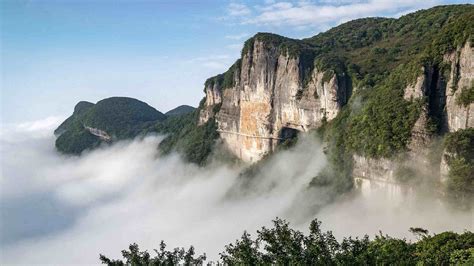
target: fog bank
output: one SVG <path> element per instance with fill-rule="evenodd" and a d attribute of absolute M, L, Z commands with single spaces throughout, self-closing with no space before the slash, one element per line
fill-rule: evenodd
<path fill-rule="evenodd" d="M 97 264 L 99 252 L 110 257 L 120 257 L 120 251 L 135 241 L 144 249 L 153 250 L 163 239 L 169 247 L 194 245 L 199 253 L 206 252 L 211 260 L 217 259 L 225 244 L 232 242 L 246 230 L 253 234 L 260 226 L 269 225 L 276 216 L 292 221 L 294 227 L 304 230 L 311 219 L 318 217 L 323 223 L 323 228 L 333 230 L 337 237 L 352 235 L 375 234 L 380 230 L 398 237 L 409 237 L 408 229 L 412 226 L 424 227 L 433 232 L 448 230 L 473 230 L 473 213 L 452 211 L 435 199 L 425 195 L 398 193 L 394 195 L 386 192 L 391 188 L 384 186 L 371 189 L 369 194 L 355 191 L 320 209 L 315 206 L 326 201 L 324 189 L 317 189 L 308 194 L 307 188 L 310 181 L 325 165 L 325 158 L 320 144 L 309 138 L 303 138 L 293 149 L 274 155 L 252 183 L 249 190 L 234 192 L 243 167 L 224 165 L 215 163 L 203 168 L 184 162 L 175 154 L 160 158 L 156 148 L 162 137 L 156 136 L 121 142 L 86 153 L 79 157 L 59 155 L 54 149 L 53 130 L 61 119 L 49 118 L 45 120 L 4 127 L 1 133 L 1 186 L 0 264 L 31 264 L 35 263 L 58 264 Z"/>

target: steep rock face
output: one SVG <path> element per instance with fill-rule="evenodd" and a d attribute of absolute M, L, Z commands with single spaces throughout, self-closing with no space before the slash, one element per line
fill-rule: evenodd
<path fill-rule="evenodd" d="M 392 160 L 386 159 L 372 159 L 357 155 L 353 155 L 353 160 L 354 164 L 353 169 L 353 175 L 356 179 L 367 179 L 382 182 L 396 183 L 395 173 L 396 169 L 396 164 Z"/>
<path fill-rule="evenodd" d="M 464 46 L 451 54 L 445 55 L 444 60 L 451 66 L 450 79 L 447 86 L 446 97 L 447 122 L 449 132 L 454 132 L 458 130 L 474 127 L 474 102 L 467 105 L 460 104 L 458 100 L 463 89 L 472 88 L 474 85 L 474 50 L 471 43 L 467 42 Z M 448 181 L 449 167 L 446 160 L 446 156 L 450 155 L 447 151 L 443 151 L 440 167 L 440 177 L 442 182 Z"/>
<path fill-rule="evenodd" d="M 204 91 L 206 95 L 205 98 L 204 106 L 201 107 L 198 124 L 201 125 L 205 123 L 211 118 L 214 116 L 213 107 L 222 103 L 222 97 L 221 93 L 222 89 L 222 85 L 217 82 L 210 82 L 206 84 L 205 83 L 205 87 Z"/>
<path fill-rule="evenodd" d="M 396 182 L 396 171 L 404 167 L 411 167 L 422 173 L 435 177 L 440 175 L 441 181 L 446 180 L 449 170 L 443 152 L 438 173 L 429 158 L 430 154 L 429 146 L 434 142 L 434 131 L 445 132 L 451 132 L 474 126 L 474 103 L 464 107 L 456 102 L 462 89 L 473 85 L 474 79 L 474 64 L 473 49 L 468 41 L 463 47 L 452 53 L 445 55 L 443 60 L 450 65 L 449 77 L 443 77 L 441 70 L 435 68 L 423 69 L 423 74 L 418 77 L 415 83 L 408 86 L 404 92 L 404 100 L 417 101 L 422 101 L 421 112 L 412 129 L 412 134 L 405 160 L 370 159 L 354 154 L 354 164 L 353 175 L 357 178 L 377 181 Z M 434 122 L 438 123 L 435 128 Z"/>
<path fill-rule="evenodd" d="M 445 60 L 451 67 L 450 79 L 447 86 L 446 96 L 447 100 L 447 121 L 450 132 L 471 127 L 474 127 L 474 103 L 464 106 L 458 103 L 457 100 L 463 89 L 473 88 L 474 84 L 474 50 L 471 43 L 467 42 L 463 47 L 452 53 L 445 56 Z"/>
<path fill-rule="evenodd" d="M 369 158 L 355 154 L 353 156 L 353 175 L 356 181 L 356 185 L 363 189 L 366 186 L 370 186 L 374 184 L 387 183 L 394 185 L 398 184 L 397 175 L 397 170 L 403 167 L 408 167 L 411 161 L 414 160 L 421 164 L 417 169 L 428 166 L 427 155 L 427 146 L 431 140 L 432 134 L 428 131 L 429 109 L 428 104 L 424 104 L 421 108 L 419 117 L 413 126 L 411 133 L 411 138 L 407 148 L 409 149 L 405 154 L 405 160 L 380 158 Z M 408 101 L 423 101 L 424 97 L 428 97 L 430 85 L 432 82 L 432 71 L 428 71 L 423 68 L 422 70 L 423 74 L 418 77 L 415 83 L 407 86 L 404 91 L 404 99 Z"/>
<path fill-rule="evenodd" d="M 232 86 L 228 88 L 223 88 L 216 84 L 212 86 L 206 86 L 206 99 L 205 106 L 200 114 L 200 123 L 204 122 L 214 115 L 211 107 L 221 103 L 222 105 L 216 115 L 220 136 L 231 152 L 243 160 L 249 162 L 254 162 L 259 160 L 266 154 L 273 151 L 281 137 L 282 129 L 288 128 L 300 131 L 306 131 L 320 125 L 324 119 L 330 120 L 334 118 L 347 99 L 346 88 L 338 82 L 335 74 L 329 75 L 315 69 L 310 69 L 309 80 L 305 82 L 303 73 L 309 70 L 302 64 L 300 56 L 291 55 L 272 44 L 256 39 L 252 47 L 242 56 L 240 69 L 234 72 Z"/>

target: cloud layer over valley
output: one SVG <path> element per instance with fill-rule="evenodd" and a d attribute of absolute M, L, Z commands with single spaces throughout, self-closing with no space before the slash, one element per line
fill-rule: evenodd
<path fill-rule="evenodd" d="M 63 264 L 70 263 L 98 263 L 99 252 L 111 257 L 120 257 L 120 250 L 135 242 L 148 251 L 157 247 L 161 239 L 171 247 L 195 245 L 197 253 L 206 252 L 211 260 L 217 259 L 225 244 L 232 242 L 246 230 L 253 234 L 260 226 L 269 225 L 276 216 L 289 220 L 295 228 L 304 229 L 312 218 L 318 217 L 323 223 L 324 229 L 334 230 L 337 237 L 352 235 L 374 234 L 380 231 L 401 237 L 409 237 L 408 227 L 419 226 L 435 232 L 446 230 L 473 230 L 473 212 L 459 212 L 450 210 L 438 201 L 426 195 L 422 196 L 414 192 L 405 194 L 396 189 L 394 193 L 387 193 L 392 187 L 382 187 L 351 193 L 320 209 L 315 207 L 327 200 L 324 189 L 308 190 L 308 183 L 326 163 L 320 144 L 309 138 L 302 138 L 294 149 L 275 154 L 245 189 L 240 185 L 242 166 L 232 166 L 215 163 L 203 168 L 183 162 L 177 154 L 160 158 L 156 148 L 162 137 L 154 136 L 122 142 L 74 157 L 59 155 L 54 149 L 54 138 L 52 131 L 61 119 L 50 119 L 5 127 L 1 135 L 1 189 L 0 264 L 29 263 Z"/>

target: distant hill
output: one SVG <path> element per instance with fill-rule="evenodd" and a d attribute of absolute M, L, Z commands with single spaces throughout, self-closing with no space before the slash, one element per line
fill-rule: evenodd
<path fill-rule="evenodd" d="M 56 141 L 56 146 L 59 151 L 66 153 L 79 154 L 84 150 L 95 147 L 105 140 L 109 141 L 117 139 L 122 139 L 134 137 L 144 132 L 146 128 L 160 121 L 167 119 L 165 115 L 154 108 L 143 102 L 132 98 L 124 97 L 112 97 L 100 101 L 95 104 L 89 102 L 81 101 L 75 106 L 73 114 L 62 123 L 54 132 L 58 137 Z"/>
<path fill-rule="evenodd" d="M 188 105 L 181 105 L 165 113 L 166 116 L 173 116 L 187 114 L 193 112 L 196 108 L 193 107 Z"/>

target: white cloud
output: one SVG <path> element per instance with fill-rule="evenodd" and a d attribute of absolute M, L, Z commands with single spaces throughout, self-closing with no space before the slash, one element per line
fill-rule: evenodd
<path fill-rule="evenodd" d="M 19 141 L 23 141 L 26 137 L 27 139 L 33 136 L 29 133 L 34 132 L 33 138 L 40 138 L 51 135 L 53 131 L 62 120 L 63 122 L 66 117 L 62 116 L 51 116 L 46 118 L 34 121 L 30 121 L 17 124 L 15 123 L 4 123 L 0 128 L 0 138 L 8 141 L 13 143 Z"/>
<path fill-rule="evenodd" d="M 357 1 L 341 1 L 321 1 L 317 2 L 311 1 L 302 1 L 294 3 L 287 1 L 282 1 L 268 2 L 262 5 L 258 5 L 251 7 L 247 6 L 247 9 L 252 9 L 254 15 L 239 19 L 242 24 L 250 24 L 276 26 L 317 26 L 321 24 L 330 24 L 339 23 L 362 17 L 379 16 L 397 16 L 410 10 L 416 10 L 422 8 L 430 7 L 439 2 L 435 0 L 421 1 L 401 0 L 397 1 L 381 0 Z"/>
<path fill-rule="evenodd" d="M 230 3 L 227 10 L 228 10 L 228 14 L 231 16 L 246 16 L 251 14 L 251 10 L 244 4 L 234 3 Z"/>
<path fill-rule="evenodd" d="M 233 57 L 229 55 L 223 54 L 219 55 L 207 56 L 193 58 L 186 61 L 187 63 L 201 66 L 209 69 L 216 70 L 225 71 L 233 62 Z"/>
<path fill-rule="evenodd" d="M 233 40 L 240 40 L 245 38 L 249 36 L 249 34 L 247 33 L 239 33 L 241 34 L 230 35 L 226 35 L 225 38 Z"/>
<path fill-rule="evenodd" d="M 318 144 L 308 139 L 298 148 L 300 152 L 282 152 L 264 169 L 265 173 L 252 183 L 252 190 L 244 193 L 239 189 L 241 167 L 218 164 L 212 164 L 204 168 L 185 163 L 176 154 L 163 158 L 157 158 L 157 146 L 161 138 L 152 136 L 142 139 L 122 142 L 87 153 L 79 157 L 62 156 L 54 152 L 53 137 L 32 140 L 50 149 L 39 149 L 28 140 L 8 147 L 2 144 L 8 156 L 2 157 L 1 165 L 6 168 L 1 180 L 1 204 L 17 206 L 14 211 L 7 207 L 8 220 L 4 221 L 2 216 L 1 232 L 31 232 L 32 223 L 40 227 L 53 220 L 72 219 L 63 230 L 54 230 L 39 236 L 32 235 L 22 241 L 14 234 L 6 234 L 12 244 L 2 245 L 1 264 L 17 263 L 32 264 L 39 261 L 45 264 L 93 264 L 98 262 L 98 253 L 103 253 L 115 257 L 130 243 L 135 242 L 150 250 L 158 245 L 161 238 L 171 246 L 185 246 L 194 244 L 198 252 L 205 251 L 215 260 L 224 246 L 238 237 L 245 229 L 254 230 L 263 225 L 267 225 L 276 216 L 286 217 L 294 201 L 324 164 L 324 156 Z M 61 207 L 52 211 L 47 219 L 36 219 L 45 215 L 39 207 L 45 199 Z M 29 213 L 28 205 L 40 212 L 33 222 L 25 224 L 18 221 L 35 214 Z M 30 182 L 30 189 L 25 189 L 22 182 Z M 41 130 L 27 132 L 33 136 Z M 37 198 L 30 197 L 38 193 L 42 196 Z M 64 217 L 73 212 L 74 217 Z M 23 167 L 26 160 L 29 167 Z M 16 203 L 20 197 L 22 204 Z M 0 235 L 4 242 L 6 236 Z M 228 197 L 231 192 L 234 196 Z"/>
<path fill-rule="evenodd" d="M 240 51 L 243 46 L 243 44 L 239 43 L 235 43 L 237 44 L 230 44 L 226 46 L 228 49 L 233 50 L 238 50 Z"/>
<path fill-rule="evenodd" d="M 325 164 L 325 158 L 320 145 L 312 139 L 302 137 L 300 143 L 293 149 L 276 154 L 262 170 L 260 174 L 252 179 L 248 190 L 241 187 L 240 167 L 215 163 L 203 168 L 183 162 L 176 154 L 159 158 L 156 147 L 161 138 L 155 136 L 117 143 L 76 157 L 63 156 L 54 152 L 54 139 L 43 126 L 32 129 L 26 126 L 22 133 L 31 137 L 13 143 L 8 139 L 0 138 L 2 174 L 0 178 L 0 205 L 3 213 L 0 225 L 0 264 L 79 264 L 86 265 L 97 264 L 99 252 L 114 258 L 120 257 L 120 251 L 135 241 L 143 250 L 157 248 L 160 240 L 165 240 L 169 247 L 195 245 L 197 253 L 206 252 L 210 259 L 216 259 L 226 244 L 232 242 L 246 230 L 253 234 L 261 226 L 268 226 L 276 216 L 286 219 L 296 228 L 303 230 L 314 217 L 322 220 L 324 229 L 334 230 L 338 238 L 349 235 L 377 234 L 379 230 L 400 237 L 409 237 L 408 227 L 421 226 L 435 232 L 447 230 L 460 231 L 464 229 L 472 230 L 472 214 L 453 211 L 428 195 L 418 195 L 413 188 L 405 194 L 401 188 L 388 185 L 376 187 L 372 183 L 363 190 L 354 192 L 327 206 L 326 189 L 307 190 L 307 185 Z M 52 229 L 49 224 L 58 224 Z M 423 191 L 430 191 L 424 186 Z"/>

